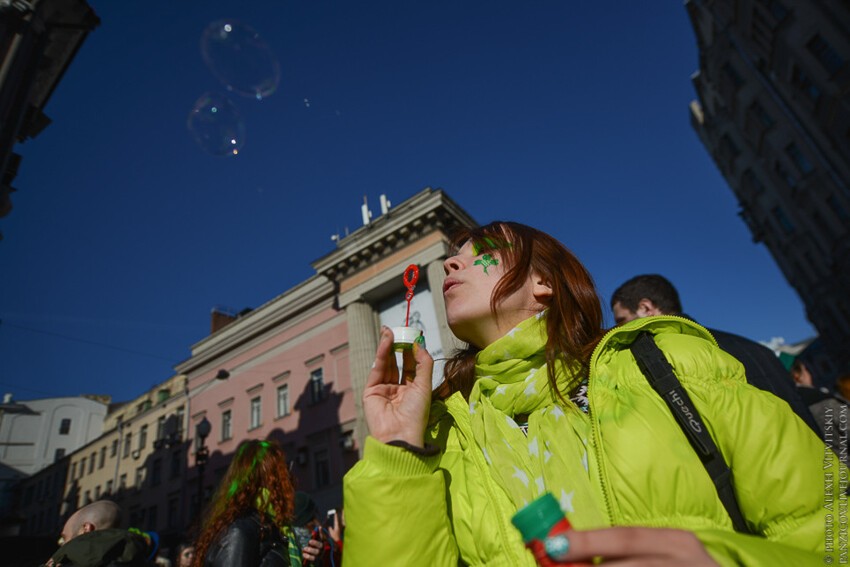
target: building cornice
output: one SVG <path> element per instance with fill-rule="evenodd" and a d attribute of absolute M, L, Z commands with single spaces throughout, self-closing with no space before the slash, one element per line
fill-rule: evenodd
<path fill-rule="evenodd" d="M 465 226 L 477 226 L 477 222 L 462 209 L 440 189 L 434 189 L 427 187 L 409 199 L 347 236 L 338 241 L 337 249 L 312 263 L 313 268 L 320 274 L 335 282 L 339 282 L 370 266 L 377 259 L 383 258 L 422 238 L 429 233 L 438 230 L 448 234 L 458 227 Z"/>
<path fill-rule="evenodd" d="M 174 367 L 178 373 L 189 375 L 227 353 L 285 322 L 293 322 L 293 319 L 304 313 L 333 306 L 335 302 L 336 285 L 325 276 L 316 275 L 238 319 L 212 335 L 193 345 L 191 358 Z"/>

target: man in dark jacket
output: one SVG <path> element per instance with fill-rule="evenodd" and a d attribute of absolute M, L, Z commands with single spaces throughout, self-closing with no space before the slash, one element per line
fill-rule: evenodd
<path fill-rule="evenodd" d="M 822 438 L 822 433 L 807 406 L 799 396 L 784 366 L 770 349 L 752 340 L 730 333 L 713 329 L 708 329 L 715 338 L 720 348 L 738 359 L 744 365 L 747 380 L 751 385 L 769 392 L 786 401 L 794 412 L 814 431 Z M 634 276 L 616 289 L 611 299 L 611 306 L 615 319 L 615 323 L 619 325 L 637 318 L 658 315 L 675 315 L 692 319 L 683 313 L 677 289 L 665 277 L 655 274 Z"/>
<path fill-rule="evenodd" d="M 809 368 L 801 359 L 797 358 L 793 363 L 790 370 L 791 377 L 796 385 L 799 396 L 808 407 L 816 422 L 819 426 L 824 440 L 845 464 L 850 463 L 850 451 L 848 451 L 848 438 L 846 434 L 846 425 L 850 411 L 845 399 L 835 395 L 825 388 L 816 386 Z"/>
<path fill-rule="evenodd" d="M 106 500 L 100 500 L 83 507 L 70 516 L 63 527 L 59 541 L 60 547 L 45 564 L 46 567 L 110 567 L 114 566 L 139 567 L 146 567 L 154 556 L 158 545 L 158 537 L 154 533 L 120 529 L 121 509 L 116 503 Z"/>

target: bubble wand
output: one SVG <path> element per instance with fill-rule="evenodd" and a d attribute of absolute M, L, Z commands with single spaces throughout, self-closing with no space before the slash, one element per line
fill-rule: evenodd
<path fill-rule="evenodd" d="M 398 352 L 412 349 L 414 341 L 423 334 L 419 328 L 409 327 L 410 306 L 414 293 L 414 289 L 419 277 L 419 269 L 417 265 L 411 264 L 404 270 L 403 281 L 407 290 L 405 297 L 407 308 L 404 327 L 392 327 L 394 338 L 394 350 Z"/>
<path fill-rule="evenodd" d="M 410 304 L 414 294 L 414 289 L 419 277 L 419 269 L 417 265 L 411 263 L 405 270 L 403 278 L 404 285 L 407 289 L 405 297 L 407 303 L 407 307 L 405 319 L 405 326 L 406 328 L 409 324 Z"/>

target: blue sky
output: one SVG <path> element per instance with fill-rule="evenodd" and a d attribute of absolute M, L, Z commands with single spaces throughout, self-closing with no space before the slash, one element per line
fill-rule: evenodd
<path fill-rule="evenodd" d="M 342 2 L 277 0 L 152 2 L 89 0 L 103 22 L 85 42 L 45 109 L 54 122 L 35 139 L 15 147 L 24 159 L 15 182 L 14 211 L 1 220 L 0 387 L 19 399 L 101 392 L 125 401 L 173 375 L 173 366 L 189 357 L 191 345 L 207 336 L 212 306 L 257 307 L 312 275 L 310 263 L 333 249 L 331 235 L 358 228 L 364 194 L 376 215 L 380 193 L 397 204 L 428 186 L 442 188 L 479 222 L 507 218 L 553 233 L 584 261 L 595 278 L 605 305 L 616 286 L 637 273 L 662 272 L 678 286 L 686 310 L 702 323 L 764 341 L 778 335 L 793 343 L 814 335 L 800 302 L 763 246 L 752 243 L 731 192 L 689 124 L 688 103 L 696 96 L 689 77 L 698 67 L 697 45 L 683 4 L 675 2 L 481 1 Z M 203 30 L 222 18 L 256 30 L 281 68 L 278 88 L 260 100 L 227 91 L 200 54 Z M 214 156 L 196 142 L 187 126 L 191 109 L 204 93 L 229 98 L 242 120 L 238 156 Z"/>

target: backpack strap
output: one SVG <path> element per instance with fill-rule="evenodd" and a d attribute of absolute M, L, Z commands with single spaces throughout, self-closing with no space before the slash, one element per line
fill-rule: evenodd
<path fill-rule="evenodd" d="M 714 482 L 718 495 L 733 523 L 735 530 L 742 533 L 753 534 L 745 522 L 734 492 L 732 481 L 732 474 L 688 394 L 675 374 L 672 367 L 656 344 L 651 333 L 645 331 L 640 333 L 638 338 L 630 345 L 630 349 L 643 373 L 652 387 L 667 404 L 698 455 L 705 468 Z"/>

